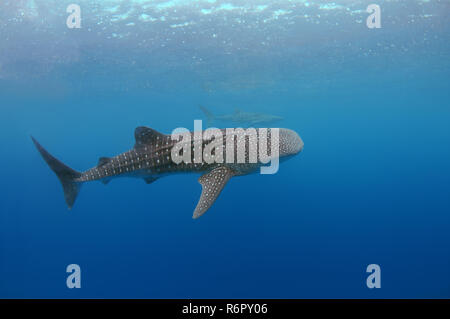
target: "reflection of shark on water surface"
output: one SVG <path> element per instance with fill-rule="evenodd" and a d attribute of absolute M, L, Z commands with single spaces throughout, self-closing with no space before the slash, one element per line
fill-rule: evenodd
<path fill-rule="evenodd" d="M 210 127 L 214 121 L 219 121 L 224 122 L 231 123 L 245 127 L 264 125 L 270 126 L 270 124 L 283 120 L 283 117 L 263 113 L 245 112 L 235 108 L 235 112 L 233 114 L 219 115 L 215 115 L 204 106 L 200 105 L 199 107 L 202 111 L 207 117 L 207 126 Z"/>
<path fill-rule="evenodd" d="M 192 218 L 197 218 L 207 211 L 219 195 L 225 185 L 231 177 L 253 173 L 268 162 L 262 160 L 259 153 L 255 162 L 250 160 L 252 146 L 261 148 L 261 141 L 266 142 L 259 134 L 256 140 L 248 137 L 245 143 L 244 162 L 238 160 L 234 153 L 237 148 L 237 138 L 232 137 L 231 147 L 232 161 L 216 162 L 188 160 L 176 164 L 172 159 L 172 149 L 179 146 L 179 141 L 172 139 L 172 135 L 166 135 L 146 127 L 138 127 L 135 131 L 136 144 L 131 150 L 111 158 L 101 157 L 97 166 L 82 172 L 75 171 L 52 156 L 33 138 L 33 142 L 44 159 L 57 176 L 62 184 L 67 205 L 71 208 L 83 183 L 98 180 L 106 184 L 113 178 L 124 176 L 142 178 L 148 184 L 165 175 L 177 173 L 199 173 L 204 174 L 198 179 L 203 188 L 200 198 Z M 271 138 L 267 140 L 267 154 L 278 154 L 281 160 L 286 159 L 300 152 L 303 148 L 303 142 L 295 131 L 287 129 L 277 129 L 278 135 L 278 142 L 274 144 Z M 215 139 L 205 139 L 193 132 L 187 132 L 188 140 L 182 150 L 191 158 L 196 152 L 194 148 L 203 150 L 203 158 L 210 143 L 214 143 Z M 219 148 L 223 150 L 223 154 L 228 153 L 228 144 L 222 142 L 229 139 L 230 134 L 224 130 L 220 130 L 224 136 L 224 140 L 216 144 Z M 274 134 L 271 128 L 265 137 Z M 272 149 L 272 145 L 279 145 L 277 149 Z M 215 153 L 217 155 L 217 148 L 213 148 Z"/>

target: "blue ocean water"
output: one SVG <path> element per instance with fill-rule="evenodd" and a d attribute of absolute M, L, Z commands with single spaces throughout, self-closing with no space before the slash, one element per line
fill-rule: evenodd
<path fill-rule="evenodd" d="M 183 1 L 113 0 L 105 1 L 1 0 L 0 5 L 0 144 L 2 151 L 0 161 L 0 298 L 15 298 L 437 298 L 450 298 L 450 22 L 450 4 L 444 0 L 376 1 L 381 9 L 381 29 L 369 29 L 366 24 L 368 1 L 271 1 Z M 96 165 L 99 157 L 113 156 L 134 146 L 134 127 L 145 125 L 167 134 L 177 127 L 193 128 L 194 119 L 205 119 L 197 105 L 204 105 L 217 115 L 233 113 L 235 109 L 283 116 L 278 126 L 296 130 L 306 144 L 302 153 L 280 166 L 277 175 L 250 175 L 231 179 L 210 211 L 195 221 L 191 217 L 201 191 L 196 175 L 167 176 L 149 185 L 138 179 L 117 179 L 106 186 L 98 182 L 85 184 L 72 210 L 67 209 L 60 183 L 31 143 L 31 134 L 53 155 L 74 169 L 84 170 Z M 66 7 L 73 2 L 81 7 L 81 29 L 68 29 Z M 81 289 L 68 289 L 66 268 L 70 263 L 81 266 Z M 368 264 L 378 264 L 381 269 L 381 288 L 368 289 L 366 282 Z"/>

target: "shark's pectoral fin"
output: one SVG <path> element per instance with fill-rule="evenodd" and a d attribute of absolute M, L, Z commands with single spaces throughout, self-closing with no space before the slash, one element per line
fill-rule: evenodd
<path fill-rule="evenodd" d="M 199 182 L 202 186 L 202 192 L 198 203 L 193 214 L 193 218 L 195 219 L 199 217 L 205 213 L 211 206 L 215 201 L 226 184 L 231 177 L 234 176 L 234 172 L 230 169 L 226 167 L 219 167 L 206 174 L 201 176 L 199 179 Z"/>
<path fill-rule="evenodd" d="M 147 177 L 142 179 L 144 179 L 144 180 L 147 184 L 151 184 L 152 183 L 158 179 L 158 177 Z"/>

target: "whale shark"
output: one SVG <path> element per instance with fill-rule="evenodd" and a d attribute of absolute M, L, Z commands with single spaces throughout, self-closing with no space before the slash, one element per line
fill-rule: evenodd
<path fill-rule="evenodd" d="M 107 185 L 113 178 L 124 177 L 130 177 L 141 178 L 148 184 L 152 183 L 164 176 L 180 173 L 197 173 L 202 174 L 198 180 L 202 187 L 201 195 L 193 214 L 194 220 L 206 212 L 216 200 L 226 184 L 232 177 L 247 175 L 257 172 L 260 167 L 268 163 L 258 156 L 255 161 L 251 161 L 250 151 L 253 144 L 262 142 L 244 136 L 244 143 L 245 155 L 243 161 L 239 161 L 237 156 L 225 162 L 201 160 L 185 161 L 176 164 L 173 159 L 174 149 L 180 145 L 180 139 L 174 139 L 172 135 L 166 135 L 148 127 L 141 126 L 135 129 L 135 144 L 132 149 L 113 157 L 101 157 L 96 166 L 83 172 L 79 172 L 69 167 L 54 157 L 42 147 L 36 139 L 31 136 L 33 143 L 47 164 L 60 180 L 63 188 L 65 200 L 69 209 L 73 206 L 82 185 L 87 182 L 100 181 Z M 277 154 L 281 161 L 288 159 L 302 151 L 304 144 L 302 140 L 294 130 L 281 128 L 277 129 L 278 143 L 271 142 L 270 138 L 274 129 L 269 129 L 267 148 L 269 155 Z M 189 139 L 184 142 L 183 147 L 187 146 L 187 150 L 192 152 L 192 157 L 196 147 L 204 150 L 215 138 L 204 139 L 202 134 L 195 132 L 187 132 Z M 226 141 L 232 141 L 233 150 L 228 149 L 223 141 L 215 145 L 219 150 L 224 148 L 224 153 L 234 151 L 239 147 L 237 138 L 224 129 L 219 130 L 224 136 Z M 258 134 L 258 139 L 262 139 L 262 135 Z M 262 144 L 258 144 L 260 148 Z"/>
<path fill-rule="evenodd" d="M 205 107 L 201 105 L 198 106 L 207 118 L 207 125 L 210 126 L 216 121 L 224 122 L 228 123 L 232 123 L 246 127 L 249 127 L 263 125 L 269 125 L 279 121 L 283 120 L 283 117 L 274 115 L 261 113 L 251 112 L 246 112 L 236 108 L 232 114 L 216 115 L 209 110 Z"/>

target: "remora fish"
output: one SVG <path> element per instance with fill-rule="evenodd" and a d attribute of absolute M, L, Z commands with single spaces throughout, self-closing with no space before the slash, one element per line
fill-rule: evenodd
<path fill-rule="evenodd" d="M 183 162 L 176 164 L 171 160 L 172 149 L 179 141 L 173 140 L 171 135 L 166 135 L 147 127 L 138 127 L 135 131 L 136 144 L 131 150 L 111 158 L 101 157 L 97 166 L 82 172 L 75 171 L 58 160 L 49 153 L 32 137 L 33 142 L 46 162 L 57 176 L 62 184 L 66 203 L 70 209 L 73 205 L 82 184 L 86 182 L 98 180 L 106 184 L 113 178 L 124 176 L 142 178 L 149 184 L 166 175 L 177 173 L 199 173 L 204 174 L 199 178 L 199 182 L 202 186 L 202 192 L 198 203 L 194 211 L 193 218 L 197 218 L 206 212 L 216 200 L 228 180 L 234 176 L 245 175 L 256 172 L 258 168 L 262 166 L 259 155 L 256 163 L 250 163 L 249 156 L 250 143 L 259 142 L 247 138 L 245 146 L 245 163 L 239 163 L 234 155 L 234 162 L 228 163 L 207 163 L 203 160 L 199 163 L 187 163 Z M 303 148 L 303 142 L 296 132 L 288 129 L 279 129 L 279 159 L 286 159 L 300 152 Z M 191 139 L 188 144 L 193 155 L 195 146 L 201 145 L 202 149 L 215 139 L 205 140 L 200 136 L 201 142 L 195 132 L 190 132 Z M 268 155 L 272 153 L 270 140 L 271 130 L 267 135 Z M 233 137 L 234 149 L 236 154 L 238 139 Z M 226 151 L 225 142 L 222 143 L 224 158 Z M 227 137 L 227 132 L 223 128 L 224 142 Z"/>
<path fill-rule="evenodd" d="M 283 120 L 283 118 L 279 116 L 261 113 L 245 112 L 235 108 L 235 112 L 232 114 L 219 115 L 215 115 L 205 107 L 201 105 L 198 106 L 207 117 L 207 125 L 211 126 L 214 121 L 216 121 L 232 123 L 246 127 L 261 125 L 268 125 Z"/>

